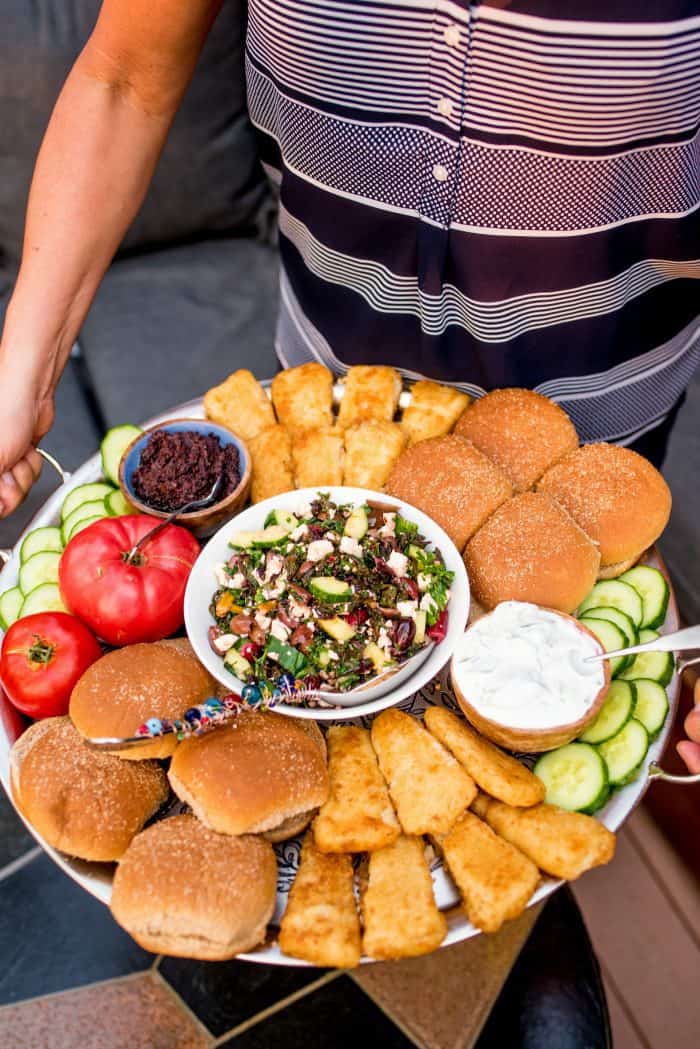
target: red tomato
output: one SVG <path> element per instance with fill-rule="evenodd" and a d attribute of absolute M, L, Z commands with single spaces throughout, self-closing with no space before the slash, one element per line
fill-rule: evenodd
<path fill-rule="evenodd" d="M 199 543 L 186 528 L 171 524 L 147 542 L 132 561 L 127 560 L 129 552 L 140 538 L 160 522 L 149 515 L 127 515 L 98 521 L 78 533 L 68 544 L 62 555 L 59 567 L 59 584 L 62 597 L 68 608 L 109 644 L 116 646 L 156 641 L 173 634 L 184 622 L 184 592 L 191 569 L 200 551 Z"/>
<path fill-rule="evenodd" d="M 16 708 L 35 719 L 66 714 L 73 688 L 86 669 L 102 655 L 102 649 L 94 636 L 80 620 L 64 612 L 47 612 L 27 616 L 14 623 L 4 637 L 0 659 L 0 680 L 9 699 Z"/>

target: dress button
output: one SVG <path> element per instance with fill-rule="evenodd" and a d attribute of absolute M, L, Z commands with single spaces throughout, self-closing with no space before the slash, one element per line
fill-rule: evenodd
<path fill-rule="evenodd" d="M 435 164 L 432 170 L 432 173 L 435 179 L 440 182 L 444 182 L 448 180 L 449 174 L 447 168 L 441 164 Z"/>
<path fill-rule="evenodd" d="M 461 40 L 461 36 L 459 26 L 452 24 L 445 27 L 444 32 L 444 39 L 447 45 L 451 47 L 459 47 Z"/>
<path fill-rule="evenodd" d="M 437 111 L 443 116 L 450 118 L 453 112 L 453 104 L 451 100 L 447 98 L 441 98 L 437 104 Z"/>

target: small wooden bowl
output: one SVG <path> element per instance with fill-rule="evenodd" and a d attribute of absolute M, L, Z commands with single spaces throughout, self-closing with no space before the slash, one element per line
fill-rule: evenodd
<path fill-rule="evenodd" d="M 459 688 L 454 667 L 457 651 L 450 664 L 450 675 L 453 690 L 461 709 L 468 720 L 485 738 L 511 751 L 526 753 L 540 753 L 566 744 L 578 737 L 597 715 L 603 704 L 610 685 L 610 661 L 604 661 L 604 681 L 592 704 L 582 717 L 573 722 L 544 729 L 526 729 L 513 727 L 491 720 L 480 713 Z M 603 649 L 598 638 L 584 625 L 573 617 L 553 609 L 545 610 L 572 621 L 580 631 L 594 640 L 598 649 L 602 653 Z"/>
<path fill-rule="evenodd" d="M 214 434 L 223 445 L 234 444 L 238 450 L 241 479 L 233 492 L 224 499 L 204 509 L 180 515 L 176 519 L 177 523 L 186 527 L 200 538 L 209 537 L 223 524 L 237 514 L 247 502 L 251 483 L 251 457 L 246 444 L 237 434 L 222 425 L 205 420 L 183 418 L 162 423 L 146 429 L 126 448 L 119 466 L 119 483 L 124 496 L 139 512 L 163 519 L 169 514 L 153 508 L 139 499 L 132 487 L 133 474 L 139 463 L 142 450 L 152 433 L 159 430 L 170 432 L 194 432 L 205 435 Z"/>

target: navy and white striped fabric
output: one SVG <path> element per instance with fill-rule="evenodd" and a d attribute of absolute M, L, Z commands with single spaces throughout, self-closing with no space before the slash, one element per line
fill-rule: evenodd
<path fill-rule="evenodd" d="M 665 418 L 700 361 L 700 7 L 698 0 L 482 0 L 250 0 L 247 60 L 249 102 L 266 169 L 279 190 L 283 296 L 276 349 L 284 365 L 317 358 L 341 373 L 354 363 L 391 363 L 407 374 L 452 382 L 476 396 L 493 387 L 524 384 L 559 400 L 572 416 L 583 439 L 630 442 Z"/>

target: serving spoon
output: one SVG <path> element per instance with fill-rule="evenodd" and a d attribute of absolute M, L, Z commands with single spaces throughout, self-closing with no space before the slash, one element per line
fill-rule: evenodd
<path fill-rule="evenodd" d="M 131 563 L 139 551 L 145 544 L 176 520 L 179 516 L 205 508 L 217 501 L 223 484 L 224 476 L 220 474 L 209 492 L 205 497 L 198 500 L 192 500 L 173 511 L 157 525 L 138 540 L 129 552 L 126 558 L 127 563 Z"/>

